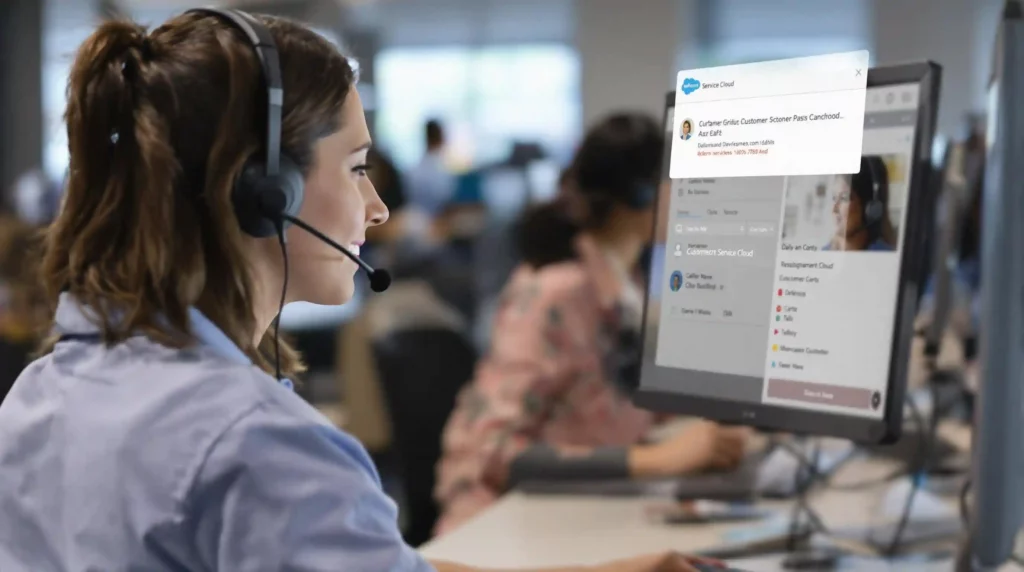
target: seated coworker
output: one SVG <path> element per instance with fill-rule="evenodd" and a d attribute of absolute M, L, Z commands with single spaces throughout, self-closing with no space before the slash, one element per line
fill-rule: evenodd
<path fill-rule="evenodd" d="M 823 250 L 867 251 L 893 251 L 898 239 L 895 229 L 889 217 L 889 184 L 887 167 L 879 156 L 863 156 L 858 174 L 839 176 L 839 187 L 834 196 L 833 213 L 836 225 L 836 233 Z"/>
<path fill-rule="evenodd" d="M 520 480 L 665 477 L 703 470 L 733 468 L 742 458 L 746 433 L 702 422 L 690 426 L 675 438 L 657 445 L 639 444 L 655 420 L 650 413 L 634 408 L 619 382 L 637 372 L 642 292 L 632 271 L 652 233 L 652 201 L 659 184 L 663 132 L 657 122 L 643 115 L 621 114 L 609 116 L 589 131 L 572 165 L 568 184 L 560 199 L 526 214 L 518 229 L 522 263 L 510 277 L 495 317 L 489 353 L 479 363 L 474 379 L 462 393 L 446 429 L 436 497 L 444 509 L 437 533 L 445 533 L 481 511 Z"/>
<path fill-rule="evenodd" d="M 376 301 L 387 301 L 387 304 L 379 304 L 393 309 L 387 322 L 393 324 L 417 325 L 424 314 L 436 317 L 436 306 L 445 306 L 444 313 L 453 313 L 456 319 L 466 323 L 459 327 L 468 334 L 468 323 L 473 318 L 474 283 L 473 268 L 447 246 L 444 235 L 437 230 L 436 220 L 430 229 L 430 221 L 422 219 L 418 210 L 409 207 L 403 178 L 391 162 L 385 155 L 372 150 L 368 157 L 369 176 L 390 214 L 388 223 L 368 230 L 364 258 L 373 266 L 387 268 L 392 278 L 392 285 L 386 296 L 377 297 L 369 302 L 373 306 Z M 433 299 L 424 307 L 417 307 L 423 296 Z"/>
<path fill-rule="evenodd" d="M 470 568 L 425 561 L 402 541 L 396 522 L 396 507 L 381 490 L 380 479 L 364 448 L 272 376 L 277 361 L 286 377 L 302 369 L 297 354 L 285 345 L 276 360 L 270 329 L 285 290 L 286 300 L 338 305 L 351 299 L 357 265 L 294 225 L 286 230 L 287 259 L 277 237 L 256 238 L 241 230 L 231 196 L 246 161 L 259 161 L 265 146 L 266 94 L 261 67 L 246 36 L 220 16 L 191 13 L 174 18 L 152 32 L 127 22 L 103 23 L 83 44 L 70 72 L 66 110 L 71 168 L 64 204 L 46 239 L 41 282 L 55 310 L 53 329 L 60 337 L 20 375 L 0 412 L 0 571 L 129 570 L 466 571 Z M 283 93 L 281 144 L 306 186 L 299 216 L 340 243 L 357 248 L 369 227 L 385 222 L 388 213 L 366 177 L 365 159 L 370 140 L 351 65 L 329 42 L 304 27 L 279 19 L 262 17 L 279 51 Z M 678 556 L 651 556 L 591 570 L 691 570 Z"/>

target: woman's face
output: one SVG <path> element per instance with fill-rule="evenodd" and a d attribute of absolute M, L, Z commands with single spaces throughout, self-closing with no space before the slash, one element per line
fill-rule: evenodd
<path fill-rule="evenodd" d="M 684 122 L 682 126 L 682 131 L 684 135 L 688 135 L 689 134 L 691 130 L 691 126 L 689 122 Z"/>
<path fill-rule="evenodd" d="M 356 90 L 352 88 L 342 109 L 341 130 L 317 142 L 314 149 L 314 163 L 305 182 L 304 201 L 299 217 L 357 255 L 369 228 L 387 221 L 388 211 L 376 192 L 366 173 L 367 154 L 371 140 L 365 120 L 363 106 Z M 354 295 L 354 276 L 359 266 L 342 254 L 303 230 L 293 226 L 288 229 L 289 278 L 288 291 L 290 301 L 303 301 L 324 305 L 341 305 Z"/>
<path fill-rule="evenodd" d="M 861 209 L 858 198 L 851 190 L 847 178 L 841 177 L 834 196 L 833 212 L 835 219 L 837 237 L 845 237 L 860 230 L 864 226 L 861 217 Z"/>

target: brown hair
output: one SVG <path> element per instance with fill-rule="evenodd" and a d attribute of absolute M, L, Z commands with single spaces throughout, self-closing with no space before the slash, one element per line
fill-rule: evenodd
<path fill-rule="evenodd" d="M 618 112 L 606 116 L 588 130 L 571 164 L 559 179 L 559 195 L 554 201 L 531 207 L 521 216 L 516 225 L 517 249 L 523 261 L 535 269 L 576 258 L 575 240 L 580 231 L 603 227 L 607 223 L 617 205 L 631 205 L 640 210 L 650 207 L 639 205 L 645 188 L 660 181 L 660 164 L 664 141 L 663 132 L 655 118 L 636 112 Z"/>
<path fill-rule="evenodd" d="M 262 152 L 266 101 L 260 65 L 247 38 L 239 31 L 214 16 L 186 12 L 147 34 L 145 27 L 118 20 L 102 24 L 81 46 L 69 77 L 66 117 L 70 156 L 70 169 L 64 205 L 46 240 L 41 279 L 52 307 L 64 290 L 95 312 L 105 341 L 115 343 L 138 331 L 161 343 L 179 348 L 195 342 L 189 333 L 188 307 L 197 306 L 262 368 L 270 373 L 273 335 L 264 333 L 258 347 L 253 347 L 257 325 L 253 311 L 254 285 L 245 251 L 245 239 L 235 219 L 231 198 L 232 185 L 248 157 Z M 283 19 L 260 16 L 277 43 L 284 90 L 282 148 L 307 174 L 311 166 L 315 141 L 340 129 L 341 108 L 356 79 L 351 64 L 327 41 L 308 29 Z M 303 369 L 296 352 L 282 343 L 281 372 L 290 376 Z"/>

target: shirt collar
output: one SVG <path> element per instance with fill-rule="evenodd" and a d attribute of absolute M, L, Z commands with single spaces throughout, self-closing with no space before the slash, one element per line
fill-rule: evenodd
<path fill-rule="evenodd" d="M 251 359 L 217 326 L 200 311 L 193 307 L 188 309 L 193 335 L 200 344 L 227 359 L 243 365 L 252 365 Z M 62 293 L 59 298 L 55 316 L 55 327 L 58 334 L 92 334 L 98 332 L 98 328 L 90 318 L 91 310 L 77 302 L 70 293 Z M 281 378 L 280 383 L 289 389 L 293 389 L 293 383 L 288 378 Z"/>

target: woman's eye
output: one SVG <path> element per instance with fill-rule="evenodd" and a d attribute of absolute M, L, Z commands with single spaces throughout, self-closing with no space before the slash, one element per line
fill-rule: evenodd
<path fill-rule="evenodd" d="M 361 177 L 366 177 L 367 173 L 371 168 L 371 165 L 366 164 L 362 164 L 352 168 L 352 172 L 356 174 Z"/>

